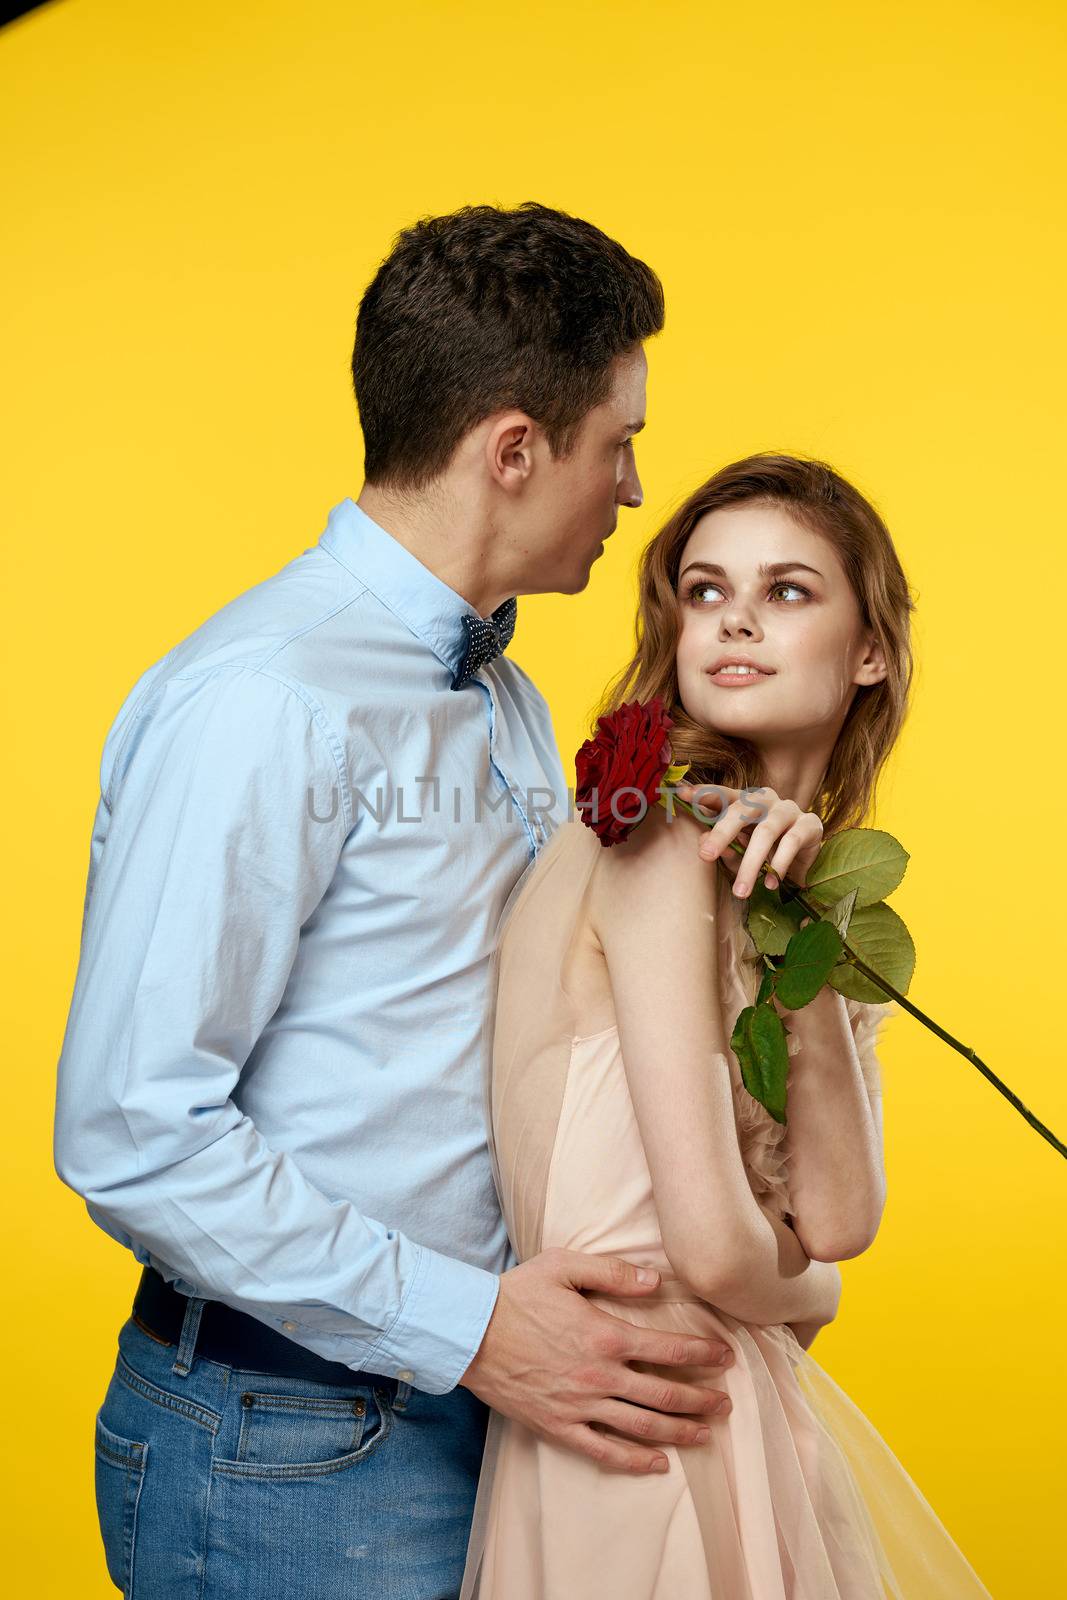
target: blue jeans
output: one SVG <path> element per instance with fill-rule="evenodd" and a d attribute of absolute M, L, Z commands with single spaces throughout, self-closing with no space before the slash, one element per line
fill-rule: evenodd
<path fill-rule="evenodd" d="M 408 1600 L 452 1600 L 459 1593 L 489 1412 L 485 1404 L 462 1386 L 438 1397 L 389 1379 L 339 1385 L 247 1371 L 194 1354 L 202 1300 L 189 1300 L 180 1344 L 164 1344 L 129 1317 L 120 1330 L 115 1369 L 96 1419 L 95 1477 L 98 1514 L 110 1578 L 129 1600 Z"/>

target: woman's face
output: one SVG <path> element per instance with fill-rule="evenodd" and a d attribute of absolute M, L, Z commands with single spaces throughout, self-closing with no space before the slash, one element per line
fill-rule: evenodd
<path fill-rule="evenodd" d="M 779 506 L 751 502 L 710 512 L 696 524 L 682 551 L 677 589 L 680 624 L 677 665 L 680 701 L 689 715 L 701 724 L 754 743 L 758 749 L 816 739 L 832 747 L 858 685 L 879 682 L 885 675 L 884 657 L 863 623 L 857 601 L 832 543 L 798 522 Z M 736 657 L 752 663 L 757 671 L 721 670 Z"/>

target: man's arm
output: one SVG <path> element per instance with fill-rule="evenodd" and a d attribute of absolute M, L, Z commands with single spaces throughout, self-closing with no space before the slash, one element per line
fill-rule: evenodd
<path fill-rule="evenodd" d="M 454 1387 L 479 1347 L 499 1292 L 498 1276 L 425 1247 L 310 1184 L 290 1155 L 272 1149 L 231 1097 L 245 1062 L 283 997 L 302 930 L 329 888 L 352 817 L 342 748 L 317 706 L 295 685 L 245 665 L 173 677 L 124 743 L 97 816 L 78 973 L 59 1066 L 54 1148 L 57 1172 L 86 1200 L 91 1217 L 105 1230 L 188 1292 L 242 1309 L 328 1359 L 368 1371 L 412 1370 L 416 1387 L 436 1395 Z M 328 812 L 334 788 L 339 800 L 331 821 L 315 820 Z"/>

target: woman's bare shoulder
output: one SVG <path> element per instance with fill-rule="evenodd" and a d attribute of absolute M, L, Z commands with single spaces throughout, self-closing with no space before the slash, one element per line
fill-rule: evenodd
<path fill-rule="evenodd" d="M 659 804 L 650 806 L 647 814 L 623 842 L 601 849 L 605 859 L 603 876 L 621 882 L 634 880 L 651 872 L 678 871 L 695 857 L 698 841 L 705 828 L 687 813 L 677 809 L 671 815 Z"/>
<path fill-rule="evenodd" d="M 663 807 L 654 806 L 624 842 L 601 848 L 602 859 L 597 865 L 592 898 L 592 914 L 598 926 L 606 919 L 632 912 L 647 902 L 669 900 L 682 915 L 687 904 L 700 913 L 707 909 L 709 887 L 715 878 L 707 863 L 698 856 L 697 845 L 705 827 L 681 810 L 669 815 Z"/>

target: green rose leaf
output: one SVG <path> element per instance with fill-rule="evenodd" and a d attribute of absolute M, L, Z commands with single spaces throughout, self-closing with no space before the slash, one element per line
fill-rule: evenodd
<path fill-rule="evenodd" d="M 763 971 L 756 1001 L 757 1006 L 769 999 L 773 992 L 776 979 L 776 970 L 771 967 L 765 967 Z"/>
<path fill-rule="evenodd" d="M 768 890 L 760 877 L 754 885 L 750 895 L 746 915 L 746 925 L 757 951 L 762 955 L 779 956 L 784 954 L 791 938 L 799 927 L 806 912 L 794 901 L 783 902 L 777 890 Z"/>
<path fill-rule="evenodd" d="M 776 979 L 776 994 L 781 1003 L 789 1009 L 800 1009 L 812 1000 L 827 980 L 843 952 L 843 943 L 840 935 L 830 920 L 821 920 L 809 923 L 795 934 L 790 941 Z"/>
<path fill-rule="evenodd" d="M 898 886 L 904 875 L 909 855 L 893 836 L 881 830 L 855 827 L 834 835 L 824 843 L 807 875 L 807 884 L 803 891 L 806 899 L 820 906 L 829 906 L 846 897 L 854 888 L 857 892 L 856 907 L 863 908 L 880 901 Z"/>
<path fill-rule="evenodd" d="M 731 1036 L 730 1045 L 738 1059 L 745 1088 L 768 1112 L 776 1121 L 784 1125 L 786 1121 L 786 1081 L 788 1073 L 788 1055 L 786 1030 L 773 1004 L 765 1003 L 747 1007 L 740 1013 Z"/>
<path fill-rule="evenodd" d="M 843 940 L 847 938 L 849 925 L 856 903 L 858 889 L 852 889 L 846 897 L 838 901 L 827 910 L 824 920 L 830 922 L 837 930 Z"/>
<path fill-rule="evenodd" d="M 854 911 L 847 934 L 849 945 L 863 961 L 901 993 L 906 993 L 914 971 L 916 956 L 914 944 L 905 923 L 891 907 L 882 902 Z M 829 981 L 836 990 L 851 999 L 868 1002 L 886 1002 L 888 997 L 868 979 L 849 964 L 847 960 L 833 969 Z"/>

